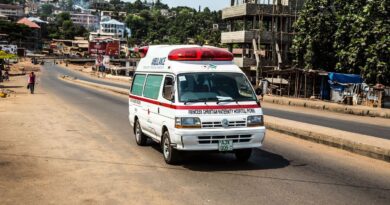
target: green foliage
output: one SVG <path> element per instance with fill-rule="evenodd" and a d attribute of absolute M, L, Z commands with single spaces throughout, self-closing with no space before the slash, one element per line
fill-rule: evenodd
<path fill-rule="evenodd" d="M 293 45 L 292 49 L 295 56 L 295 63 L 308 69 L 320 69 L 331 70 L 335 67 L 336 61 L 333 46 L 334 39 L 333 35 L 337 28 L 336 21 L 334 17 L 334 13 L 330 5 L 332 0 L 312 0 L 306 2 L 303 10 L 301 11 L 300 16 L 296 23 L 296 25 L 298 32 L 293 41 Z"/>
<path fill-rule="evenodd" d="M 293 51 L 296 64 L 305 68 L 322 69 L 333 71 L 361 74 L 366 79 L 368 83 L 382 83 L 388 85 L 390 84 L 390 70 L 389 66 L 390 58 L 390 23 L 388 19 L 389 13 L 389 1 L 375 0 L 312 0 L 306 1 L 305 5 L 295 26 L 298 32 L 293 42 Z"/>
<path fill-rule="evenodd" d="M 125 21 L 127 26 L 132 30 L 132 38 L 128 40 L 132 44 L 174 44 L 180 44 L 193 42 L 201 44 L 207 43 L 213 45 L 220 45 L 220 31 L 214 31 L 212 28 L 214 23 L 222 23 L 221 12 L 210 11 L 210 9 L 206 8 L 202 11 L 199 12 L 194 9 L 186 7 L 169 8 L 168 6 L 158 1 L 150 8 L 146 7 L 140 0 L 138 0 L 133 3 L 128 3 L 125 7 L 130 14 L 127 16 Z M 165 9 L 170 13 L 164 17 L 161 13 L 161 9 Z"/>
<path fill-rule="evenodd" d="M 32 30 L 28 27 L 26 25 L 18 24 L 14 22 L 4 21 L 0 20 L 0 33 L 3 33 L 8 34 L 8 38 L 9 38 L 11 42 L 18 42 L 21 40 L 27 39 L 26 38 L 26 36 L 30 36 L 32 34 Z"/>
<path fill-rule="evenodd" d="M 42 4 L 38 12 L 41 18 L 45 20 L 53 13 L 54 7 L 52 4 Z"/>
<path fill-rule="evenodd" d="M 88 35 L 88 31 L 82 26 L 73 24 L 71 20 L 70 15 L 67 11 L 62 13 L 58 14 L 55 18 L 54 22 L 48 25 L 48 33 L 50 33 L 49 38 L 62 39 L 74 39 L 74 37 L 79 36 L 85 37 Z"/>
<path fill-rule="evenodd" d="M 17 56 L 13 54 L 6 53 L 5 51 L 0 50 L 0 58 L 1 60 L 8 59 L 12 59 L 17 58 Z"/>
<path fill-rule="evenodd" d="M 66 9 L 65 7 L 66 11 L 72 11 L 73 10 L 73 6 L 74 4 L 73 0 L 67 0 L 65 5 Z"/>
<path fill-rule="evenodd" d="M 25 2 L 25 0 L 0 0 L 0 4 L 16 4 L 14 3 L 24 4 Z"/>

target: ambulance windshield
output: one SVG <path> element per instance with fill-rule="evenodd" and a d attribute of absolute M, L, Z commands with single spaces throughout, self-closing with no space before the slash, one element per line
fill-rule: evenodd
<path fill-rule="evenodd" d="M 212 73 L 187 73 L 178 75 L 178 82 L 179 102 L 202 102 L 213 101 L 217 102 L 240 101 L 255 101 L 256 97 L 250 84 L 244 74 L 238 73 Z"/>

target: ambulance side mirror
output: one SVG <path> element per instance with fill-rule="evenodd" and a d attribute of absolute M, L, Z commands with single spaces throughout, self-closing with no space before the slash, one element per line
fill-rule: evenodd
<path fill-rule="evenodd" d="M 261 88 L 256 88 L 255 91 L 256 95 L 258 96 L 263 94 L 263 92 Z"/>

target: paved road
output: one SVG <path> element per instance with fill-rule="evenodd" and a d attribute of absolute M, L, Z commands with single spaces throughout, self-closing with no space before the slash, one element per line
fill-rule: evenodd
<path fill-rule="evenodd" d="M 264 108 L 264 114 L 285 119 L 317 125 L 336 129 L 350 132 L 368 135 L 377 137 L 385 139 L 390 139 L 390 124 L 387 126 L 376 125 L 365 123 L 356 122 L 348 120 L 343 120 L 332 118 L 301 113 L 269 108 Z"/>
<path fill-rule="evenodd" d="M 129 175 L 129 181 L 133 177 L 141 178 L 145 181 L 143 189 L 148 190 L 158 190 L 174 203 L 187 204 L 328 204 L 387 204 L 390 200 L 390 166 L 384 162 L 378 161 L 308 142 L 270 132 L 265 145 L 262 149 L 256 149 L 249 163 L 241 164 L 235 161 L 233 154 L 209 154 L 191 153 L 187 156 L 187 160 L 180 166 L 170 166 L 166 165 L 157 145 L 152 143 L 147 147 L 137 147 L 127 119 L 127 102 L 126 98 L 68 83 L 57 79 L 58 74 L 63 71 L 47 65 L 43 72 L 42 85 L 48 93 L 56 95 L 66 103 L 79 109 L 87 115 L 109 127 L 112 131 L 112 136 L 126 144 L 130 144 L 130 149 L 113 148 L 114 151 L 126 157 L 139 157 L 139 164 L 148 164 L 144 169 L 144 173 Z"/>
<path fill-rule="evenodd" d="M 356 122 L 349 120 L 344 120 L 338 119 L 315 115 L 306 114 L 302 113 L 264 107 L 263 110 L 266 115 L 307 123 L 333 128 L 345 131 L 368 135 L 386 139 L 390 139 L 390 124 L 387 126 L 369 124 Z M 130 87 L 125 85 L 116 83 L 109 82 L 86 76 L 75 71 L 73 71 L 56 66 L 55 70 L 62 74 L 76 77 L 82 80 L 93 82 L 116 87 L 128 89 Z"/>
<path fill-rule="evenodd" d="M 58 74 L 59 75 L 66 75 L 78 78 L 78 79 L 96 83 L 98 83 L 110 86 L 118 87 L 120 88 L 129 89 L 130 85 L 127 86 L 120 83 L 110 82 L 105 80 L 101 80 L 96 78 L 90 77 L 84 74 L 79 73 L 79 72 L 64 68 L 58 65 L 54 65 L 53 67 L 53 63 L 50 61 L 46 61 L 46 63 L 45 67 L 49 69 L 54 69 Z"/>

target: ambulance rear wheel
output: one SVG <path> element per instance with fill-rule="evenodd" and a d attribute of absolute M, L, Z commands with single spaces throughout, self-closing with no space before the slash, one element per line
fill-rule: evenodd
<path fill-rule="evenodd" d="M 137 145 L 141 146 L 145 146 L 147 141 L 147 137 L 142 133 L 142 130 L 140 125 L 139 120 L 136 120 L 135 125 L 135 138 Z"/>
<path fill-rule="evenodd" d="M 235 150 L 235 155 L 238 161 L 243 162 L 244 162 L 248 161 L 252 153 L 252 149 L 237 149 L 239 150 Z"/>
<path fill-rule="evenodd" d="M 180 155 L 179 151 L 175 149 L 171 146 L 171 142 L 169 132 L 167 131 L 165 131 L 162 138 L 162 142 L 161 142 L 164 159 L 167 164 L 171 164 L 172 165 L 177 164 L 180 160 L 179 155 Z"/>

